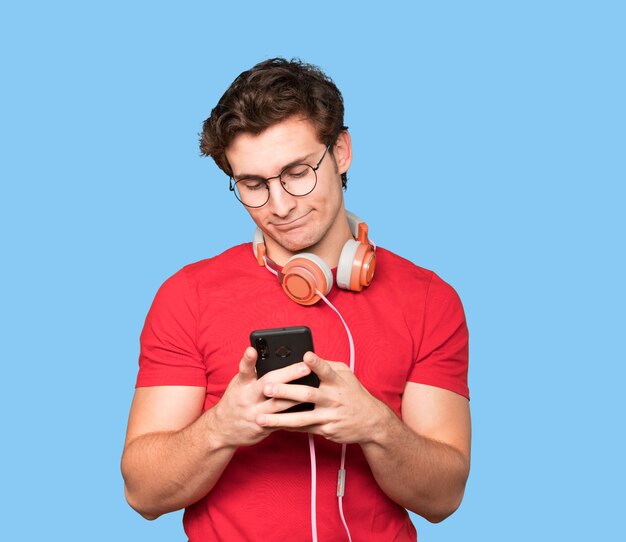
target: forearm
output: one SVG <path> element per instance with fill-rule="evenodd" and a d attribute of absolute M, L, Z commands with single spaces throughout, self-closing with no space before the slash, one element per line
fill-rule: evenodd
<path fill-rule="evenodd" d="M 377 483 L 392 500 L 432 522 L 442 521 L 456 510 L 461 503 L 469 470 L 469 459 L 454 447 L 419 435 L 406 425 L 387 407 L 381 403 L 380 421 L 376 425 L 377 429 L 370 441 L 361 444 L 363 450 Z"/>
<path fill-rule="evenodd" d="M 234 376 L 218 403 L 191 422 L 204 403 L 205 388 L 169 387 L 138 388 L 132 405 L 126 444 L 122 459 L 122 471 L 125 482 L 125 492 L 129 504 L 146 518 L 153 519 L 164 513 L 187 507 L 208 494 L 215 485 L 239 447 L 254 445 L 268 436 L 273 430 L 261 427 L 255 420 L 259 415 L 274 414 L 294 405 L 293 401 L 267 399 L 263 392 L 265 384 L 273 381 L 287 384 L 311 371 L 300 363 L 273 371 L 258 380 L 255 369 L 257 355 L 254 348 L 248 347 L 239 365 L 239 372 Z M 173 427 L 173 431 L 157 431 L 161 427 Z"/>
<path fill-rule="evenodd" d="M 230 461 L 235 451 L 235 447 L 225 445 L 215 428 L 215 408 L 206 412 L 190 425 L 178 431 L 149 433 L 139 436 L 127 444 L 122 457 L 122 472 L 125 482 L 126 497 L 130 505 L 147 519 L 154 519 L 162 514 L 183 508 L 195 502 L 207 494 L 214 486 Z"/>

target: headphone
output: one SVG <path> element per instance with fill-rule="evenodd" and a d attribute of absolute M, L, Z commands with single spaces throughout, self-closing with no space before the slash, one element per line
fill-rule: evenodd
<path fill-rule="evenodd" d="M 294 255 L 286 262 L 282 270 L 277 273 L 279 281 L 288 297 L 297 303 L 303 305 L 312 305 L 321 299 L 318 290 L 325 296 L 331 291 L 333 283 L 332 271 L 327 263 L 315 254 L 303 252 Z M 354 238 L 347 241 L 342 249 L 337 269 L 337 285 L 343 289 L 358 292 L 371 283 L 376 265 L 375 244 L 368 239 L 368 225 L 357 216 L 346 210 L 349 227 Z M 253 244 L 253 250 L 259 266 L 267 266 L 266 249 L 263 232 L 257 227 L 254 233 Z"/>

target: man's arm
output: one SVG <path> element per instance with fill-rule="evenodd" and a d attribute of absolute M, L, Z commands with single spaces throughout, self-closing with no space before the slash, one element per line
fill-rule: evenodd
<path fill-rule="evenodd" d="M 154 519 L 165 513 L 183 508 L 201 499 L 213 488 L 239 446 L 251 445 L 264 439 L 273 429 L 259 427 L 255 420 L 258 415 L 277 412 L 294 405 L 291 400 L 267 399 L 263 394 L 263 386 L 269 383 L 288 382 L 309 373 L 309 369 L 303 362 L 272 372 L 257 381 L 255 370 L 256 350 L 248 348 L 240 363 L 238 374 L 232 380 L 220 401 L 212 408 L 202 413 L 206 390 L 202 387 L 180 386 L 162 386 L 138 388 L 133 399 L 121 467 L 125 483 L 125 494 L 130 505 L 147 519 Z"/>
<path fill-rule="evenodd" d="M 403 506 L 432 522 L 442 521 L 457 509 L 462 500 L 470 466 L 470 447 L 471 435 L 469 405 L 467 399 L 453 392 L 439 388 L 408 382 L 402 400 L 402 422 L 389 408 L 377 424 L 378 430 L 372 440 L 363 444 L 362 448 L 378 484 L 389 497 Z"/>
<path fill-rule="evenodd" d="M 125 492 L 128 503 L 146 519 L 156 519 L 159 515 L 182 508 L 196 501 L 209 492 L 230 460 L 234 451 L 225 446 L 212 433 L 211 428 L 214 408 L 201 415 L 206 390 L 202 387 L 180 386 L 157 386 L 137 389 L 132 404 L 126 441 L 122 458 L 122 472 L 125 482 Z"/>
<path fill-rule="evenodd" d="M 314 411 L 297 413 L 263 414 L 256 418 L 258 423 L 266 427 L 293 429 L 311 432 L 340 443 L 360 443 L 378 484 L 389 497 L 402 506 L 434 522 L 443 520 L 456 510 L 461 501 L 469 471 L 470 455 L 470 421 L 468 401 L 455 393 L 429 386 L 407 382 L 402 403 L 403 421 L 387 406 L 367 392 L 345 364 L 325 361 L 308 352 L 304 360 L 320 378 L 321 384 L 319 389 L 302 386 L 273 384 L 265 386 L 264 393 L 268 396 L 316 403 Z"/>

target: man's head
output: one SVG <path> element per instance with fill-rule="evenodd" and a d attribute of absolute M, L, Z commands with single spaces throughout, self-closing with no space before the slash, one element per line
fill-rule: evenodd
<path fill-rule="evenodd" d="M 217 164 L 227 175 L 232 176 L 232 169 L 226 157 L 226 150 L 236 136 L 242 133 L 259 134 L 274 125 L 292 117 L 306 118 L 313 123 L 320 143 L 326 146 L 334 144 L 342 131 L 346 130 L 343 119 L 344 109 L 341 93 L 331 79 L 318 68 L 300 61 L 274 58 L 262 62 L 239 75 L 225 93 L 204 123 L 200 144 L 201 154 L 212 157 Z M 343 188 L 347 186 L 347 176 L 345 172 L 341 176 Z"/>

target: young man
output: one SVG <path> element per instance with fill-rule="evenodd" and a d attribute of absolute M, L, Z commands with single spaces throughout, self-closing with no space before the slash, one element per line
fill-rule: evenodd
<path fill-rule="evenodd" d="M 467 331 L 462 306 L 454 290 L 433 274 L 381 248 L 373 249 L 344 206 L 343 196 L 352 155 L 351 139 L 343 121 L 343 101 L 335 84 L 316 67 L 282 59 L 270 59 L 239 75 L 205 122 L 200 148 L 230 177 L 231 187 L 259 229 L 254 243 L 237 246 L 216 257 L 187 266 L 165 282 L 153 302 L 141 338 L 140 367 L 122 462 L 126 496 L 131 506 L 148 519 L 185 507 L 184 526 L 190 540 L 347 540 L 350 532 L 353 540 L 416 540 L 416 534 L 406 508 L 432 521 L 442 521 L 460 505 L 469 470 L 470 436 L 467 378 Z M 311 327 L 316 353 L 307 353 L 302 362 L 256 377 L 257 351 L 247 346 L 252 330 L 299 325 Z M 319 389 L 288 383 L 312 371 L 321 379 Z M 300 402 L 313 402 L 314 410 L 287 413 L 283 410 Z M 344 496 L 337 498 L 338 472 L 346 463 Z M 303 260 L 300 277 L 289 272 L 294 256 Z M 303 294 L 300 280 L 318 280 Z M 330 289 L 320 283 L 338 280 L 343 286 Z"/>

